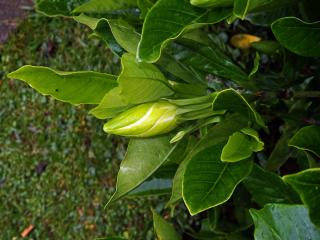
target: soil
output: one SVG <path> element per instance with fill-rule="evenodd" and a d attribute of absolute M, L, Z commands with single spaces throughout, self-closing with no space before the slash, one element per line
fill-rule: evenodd
<path fill-rule="evenodd" d="M 0 44 L 5 42 L 6 41 L 8 37 L 10 32 L 16 29 L 18 22 L 22 20 L 26 15 L 27 14 L 27 10 L 31 8 L 33 5 L 33 1 L 31 0 L 0 0 Z"/>

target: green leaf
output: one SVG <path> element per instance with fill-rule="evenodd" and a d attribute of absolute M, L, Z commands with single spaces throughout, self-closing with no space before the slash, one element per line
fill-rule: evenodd
<path fill-rule="evenodd" d="M 135 28 L 125 21 L 121 19 L 111 19 L 113 20 L 108 20 L 109 25 L 112 33 L 118 44 L 128 52 L 134 54 L 136 54 L 137 49 L 139 41 L 141 36 L 140 34 L 136 32 Z"/>
<path fill-rule="evenodd" d="M 267 204 L 263 209 L 259 210 L 251 209 L 250 213 L 253 219 L 255 226 L 255 230 L 254 234 L 255 240 L 278 239 L 276 240 L 309 239 L 320 239 L 320 230 L 313 225 L 308 216 L 308 210 L 304 206 L 300 205 L 272 204 Z"/>
<path fill-rule="evenodd" d="M 78 72 L 66 72 L 58 71 L 45 67 L 27 65 L 7 75 L 9 77 L 18 79 L 24 81 L 37 91 L 44 95 L 50 95 L 58 100 L 75 104 L 98 104 L 106 93 L 117 86 L 116 76 L 107 74 L 88 71 Z"/>
<path fill-rule="evenodd" d="M 248 13 L 253 12 L 261 11 L 276 10 L 281 7 L 285 6 L 293 2 L 291 1 L 293 0 L 234 0 L 234 7 L 233 12 L 234 16 L 235 16 L 241 19 L 244 19 Z"/>
<path fill-rule="evenodd" d="M 141 12 L 140 17 L 142 19 L 144 19 L 147 14 L 153 5 L 154 4 L 153 1 L 149 0 L 137 0 L 137 4 Z"/>
<path fill-rule="evenodd" d="M 137 5 L 136 0 L 110 0 L 106 1 L 96 0 L 92 0 L 88 2 L 87 2 L 76 8 L 73 12 L 76 13 L 106 13 L 117 10 L 131 8 L 129 7 L 134 7 Z"/>
<path fill-rule="evenodd" d="M 104 18 L 100 19 L 90 17 L 83 14 L 80 15 L 75 17 L 74 16 L 74 20 L 82 24 L 84 24 L 91 28 L 94 32 L 94 35 L 104 41 L 107 46 L 109 47 L 112 52 L 118 56 L 122 56 L 123 52 L 124 54 L 124 49 L 120 46 L 112 33 L 108 20 Z"/>
<path fill-rule="evenodd" d="M 170 194 L 172 186 L 172 179 L 176 170 L 178 165 L 174 164 L 166 165 L 168 161 L 165 162 L 163 166 L 160 167 L 156 172 L 140 185 L 136 188 L 130 192 L 128 193 L 127 197 L 137 197 L 157 195 L 161 195 Z M 178 156 L 175 154 L 181 154 L 181 150 L 182 150 L 182 155 L 183 153 L 182 145 L 178 146 L 176 146 L 174 152 L 171 153 L 170 157 L 170 161 L 178 160 L 176 159 L 180 157 L 182 156 Z"/>
<path fill-rule="evenodd" d="M 140 41 L 137 55 L 140 60 L 147 62 L 156 62 L 160 57 L 162 49 L 171 41 L 179 37 L 184 32 L 193 28 L 200 27 L 207 24 L 211 24 L 219 22 L 226 18 L 230 15 L 230 9 L 223 9 L 211 10 L 193 7 L 188 0 L 159 0 L 150 10 L 147 15 L 144 22 L 141 41 Z"/>
<path fill-rule="evenodd" d="M 152 210 L 153 218 L 154 229 L 158 240 L 180 240 L 181 238 L 175 230 L 172 225 L 165 221 L 159 214 L 154 211 L 156 210 Z"/>
<path fill-rule="evenodd" d="M 223 148 L 221 156 L 221 161 L 226 162 L 235 162 L 249 158 L 252 154 L 253 152 L 257 152 L 263 150 L 263 145 L 264 145 L 259 138 L 258 134 L 255 130 L 248 128 L 244 128 L 246 129 L 241 130 L 241 132 L 237 132 L 230 136 L 227 143 Z"/>
<path fill-rule="evenodd" d="M 233 6 L 233 4 L 234 0 L 190 0 L 190 3 L 195 6 L 202 7 L 229 7 Z"/>
<path fill-rule="evenodd" d="M 254 64 L 252 69 L 248 77 L 251 80 L 258 71 L 259 70 L 260 60 L 260 55 L 257 51 L 256 54 L 254 61 Z"/>
<path fill-rule="evenodd" d="M 185 46 L 189 48 L 189 53 L 184 62 L 187 65 L 191 66 L 196 69 L 201 71 L 219 76 L 228 79 L 230 79 L 241 85 L 245 85 L 250 84 L 248 80 L 248 75 L 225 54 L 218 47 L 213 44 L 212 43 L 213 47 L 202 44 L 194 41 L 188 40 L 184 40 L 180 42 Z"/>
<path fill-rule="evenodd" d="M 244 181 L 245 187 L 247 188 L 255 202 L 257 202 L 261 207 L 268 203 L 289 203 L 293 204 L 296 203 L 300 203 L 299 197 L 296 192 L 294 192 L 292 188 L 288 185 L 276 174 L 272 172 L 265 170 L 258 166 L 259 165 L 254 164 L 252 171 L 248 177 Z"/>
<path fill-rule="evenodd" d="M 167 80 L 156 66 L 146 63 L 138 63 L 133 55 L 128 54 L 124 54 L 121 59 L 122 65 L 122 71 L 118 78 L 119 88 L 115 89 L 111 92 L 106 94 L 99 105 L 95 108 L 91 110 L 91 114 L 100 119 L 109 118 L 114 116 L 116 112 L 121 111 L 130 106 L 147 102 L 155 101 L 161 98 L 170 96 L 174 93 L 170 88 Z"/>
<path fill-rule="evenodd" d="M 272 25 L 272 30 L 276 38 L 280 43 L 282 45 L 289 50 L 299 55 L 310 57 L 316 57 L 320 56 L 320 21 L 312 23 L 307 23 L 297 18 L 293 17 L 287 17 L 276 20 Z"/>
<path fill-rule="evenodd" d="M 288 145 L 296 148 L 300 150 L 308 151 L 320 157 L 320 126 L 312 125 L 310 126 L 304 127 L 299 130 L 290 140 L 288 144 Z"/>
<path fill-rule="evenodd" d="M 145 181 L 149 177 L 165 162 L 170 158 L 170 154 L 175 150 L 175 145 L 172 146 L 169 142 L 170 138 L 168 135 L 158 137 L 142 139 L 131 139 L 128 146 L 127 151 L 125 158 L 121 163 L 117 178 L 116 191 L 111 198 L 107 204 L 107 206 L 111 203 L 117 200 L 122 197 Z"/>
<path fill-rule="evenodd" d="M 248 160 L 235 163 L 223 163 L 220 159 L 223 144 L 219 144 L 202 151 L 195 155 L 188 163 L 183 178 L 183 198 L 191 215 L 194 215 L 208 209 L 219 205 L 227 201 L 231 196 L 237 185 L 250 173 L 252 166 L 252 162 L 249 158 Z"/>
<path fill-rule="evenodd" d="M 71 16 L 72 14 L 72 10 L 77 6 L 78 6 L 86 1 L 84 0 L 75 0 L 71 1 L 61 0 L 36 0 L 36 10 L 41 13 L 48 16 L 52 17 L 61 16 Z"/>
<path fill-rule="evenodd" d="M 247 126 L 248 123 L 246 119 L 236 114 L 234 114 L 224 119 L 216 125 L 209 129 L 207 134 L 199 141 L 195 144 L 193 143 L 194 147 L 192 149 L 179 166 L 173 180 L 172 195 L 167 205 L 172 205 L 181 199 L 182 195 L 182 188 L 183 176 L 185 172 L 186 167 L 193 156 L 203 150 L 211 147 L 217 144 L 220 144 L 226 142 L 229 136 L 233 133 Z"/>
<path fill-rule="evenodd" d="M 227 89 L 219 92 L 217 94 L 215 98 L 212 103 L 214 112 L 215 111 L 222 110 L 227 110 L 241 114 L 241 115 L 246 117 L 253 122 L 256 122 L 259 126 L 264 127 L 265 127 L 265 125 L 263 120 L 259 114 L 255 111 L 245 99 L 245 98 L 238 93 L 238 92 L 233 89 Z"/>
<path fill-rule="evenodd" d="M 293 174 L 287 175 L 283 177 L 284 181 L 291 185 L 300 195 L 303 203 L 309 208 L 309 214 L 311 219 L 314 224 L 320 227 L 320 204 L 319 206 L 320 200 L 320 168 L 313 168 L 309 169 Z"/>
<path fill-rule="evenodd" d="M 280 137 L 277 141 L 267 161 L 266 168 L 266 169 L 274 171 L 278 170 L 288 159 L 291 156 L 292 152 L 288 145 L 289 140 L 292 136 L 292 132 L 290 131 L 286 131 Z"/>
<path fill-rule="evenodd" d="M 265 41 L 255 42 L 251 43 L 251 47 L 263 53 L 270 55 L 280 53 L 281 49 L 281 45 L 278 42 L 274 41 L 267 40 Z"/>

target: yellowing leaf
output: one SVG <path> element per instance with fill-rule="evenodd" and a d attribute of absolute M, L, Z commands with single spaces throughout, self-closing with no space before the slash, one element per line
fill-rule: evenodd
<path fill-rule="evenodd" d="M 261 41 L 261 38 L 257 36 L 248 34 L 237 34 L 232 37 L 230 42 L 234 47 L 242 49 L 246 49 L 250 48 L 252 43 Z"/>

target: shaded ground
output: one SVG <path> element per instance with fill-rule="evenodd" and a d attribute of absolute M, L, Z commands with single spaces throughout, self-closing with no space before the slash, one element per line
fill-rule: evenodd
<path fill-rule="evenodd" d="M 32 0 L 0 0 L 0 44 L 5 42 L 6 41 L 8 37 L 10 32 L 14 30 L 17 26 L 18 22 L 26 16 L 26 9 L 30 9 L 32 6 Z"/>

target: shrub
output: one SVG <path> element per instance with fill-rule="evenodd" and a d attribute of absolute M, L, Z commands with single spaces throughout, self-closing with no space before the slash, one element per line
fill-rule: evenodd
<path fill-rule="evenodd" d="M 320 192 L 320 171 L 319 80 L 320 24 L 316 10 L 319 3 L 311 1 L 272 0 L 268 1 L 222 0 L 162 0 L 74 1 L 72 5 L 66 1 L 38 0 L 37 10 L 49 16 L 66 16 L 91 28 L 93 32 L 92 36 L 101 39 L 121 61 L 122 70 L 119 76 L 94 72 L 63 72 L 44 67 L 24 66 L 8 76 L 22 80 L 41 93 L 72 104 L 89 104 L 94 105 L 90 113 L 98 119 L 111 119 L 105 124 L 104 131 L 130 137 L 128 149 L 117 176 L 116 191 L 108 203 L 107 207 L 120 198 L 153 195 L 163 195 L 170 196 L 161 208 L 153 211 L 155 233 L 159 239 L 240 239 L 245 238 L 266 239 L 320 239 L 320 218 L 319 214 Z M 191 215 L 197 215 L 202 227 L 170 225 L 157 212 L 171 208 L 171 221 L 174 221 L 174 207 L 184 204 Z"/>

